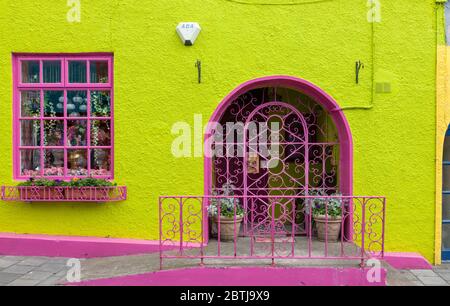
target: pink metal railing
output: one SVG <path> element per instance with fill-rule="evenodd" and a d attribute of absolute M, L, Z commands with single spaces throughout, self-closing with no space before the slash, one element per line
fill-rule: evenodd
<path fill-rule="evenodd" d="M 276 260 L 293 259 L 302 260 L 306 259 L 359 260 L 362 264 L 369 258 L 384 258 L 385 220 L 386 199 L 381 197 L 333 196 L 164 196 L 159 199 L 160 238 L 160 249 L 161 269 L 165 259 L 197 259 L 202 265 L 207 260 L 213 260 L 217 265 L 217 260 L 237 260 L 237 264 L 243 260 L 268 260 L 274 265 Z M 246 213 L 240 229 L 235 205 L 233 222 L 234 232 L 232 241 L 224 242 L 221 230 L 220 218 L 215 221 L 209 216 L 208 209 L 212 201 L 219 201 L 225 199 L 240 204 Z M 332 217 L 325 217 L 325 241 L 318 241 L 314 218 L 313 207 L 318 200 L 325 204 L 325 216 L 328 216 L 329 203 L 333 200 L 341 204 L 341 217 L 337 216 L 341 228 L 338 241 L 330 241 L 328 230 L 331 225 Z M 264 210 L 271 218 L 251 219 L 255 203 L 259 204 L 259 211 Z M 297 223 L 303 224 L 306 233 L 303 237 L 298 235 Z"/>
<path fill-rule="evenodd" d="M 1 199 L 4 201 L 39 202 L 113 202 L 126 200 L 127 196 L 127 188 L 124 186 L 98 187 L 55 187 L 21 186 L 1 186 Z"/>

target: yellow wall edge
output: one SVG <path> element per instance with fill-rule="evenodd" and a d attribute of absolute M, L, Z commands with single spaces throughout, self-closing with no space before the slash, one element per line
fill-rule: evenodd
<path fill-rule="evenodd" d="M 435 264 L 441 264 L 442 262 L 441 254 L 442 248 L 442 175 L 443 175 L 442 171 L 444 144 L 446 132 L 450 123 L 450 107 L 448 102 L 449 100 L 450 86 L 449 82 L 450 66 L 448 59 L 450 55 L 450 47 L 443 45 L 437 46 L 437 100 L 437 108 L 436 112 L 437 116 L 436 121 L 437 126 L 436 129 L 436 224 L 435 247 Z"/>

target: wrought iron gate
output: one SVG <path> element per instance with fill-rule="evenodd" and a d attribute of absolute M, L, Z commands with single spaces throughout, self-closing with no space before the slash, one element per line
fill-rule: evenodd
<path fill-rule="evenodd" d="M 293 231 L 298 235 L 306 235 L 309 227 L 307 214 L 302 196 L 315 195 L 331 195 L 339 193 L 339 145 L 333 124 L 325 110 L 318 104 L 313 101 L 305 101 L 305 98 L 288 101 L 280 93 L 280 89 L 271 89 L 272 95 L 268 89 L 263 89 L 263 94 L 258 96 L 255 92 L 249 92 L 234 101 L 222 119 L 222 127 L 231 123 L 237 124 L 234 129 L 226 129 L 225 133 L 215 139 L 213 149 L 220 145 L 224 146 L 223 154 L 214 157 L 214 172 L 215 184 L 212 195 L 227 195 L 223 190 L 232 188 L 235 195 L 242 196 L 242 204 L 246 212 L 242 234 L 248 235 L 265 236 L 269 234 L 275 223 L 275 234 L 282 236 Z M 284 200 L 283 196 L 300 196 L 295 203 Z"/>

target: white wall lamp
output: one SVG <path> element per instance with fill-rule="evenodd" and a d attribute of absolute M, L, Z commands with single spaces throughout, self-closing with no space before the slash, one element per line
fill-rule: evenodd
<path fill-rule="evenodd" d="M 201 28 L 199 24 L 195 22 L 182 22 L 177 26 L 176 30 L 180 38 L 185 46 L 193 46 L 201 31 Z"/>

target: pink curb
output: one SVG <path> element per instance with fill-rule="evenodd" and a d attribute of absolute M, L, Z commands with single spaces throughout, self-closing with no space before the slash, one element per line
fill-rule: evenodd
<path fill-rule="evenodd" d="M 159 241 L 137 240 L 88 237 L 75 237 L 57 236 L 35 235 L 20 235 L 16 234 L 0 233 L 0 255 L 21 256 L 34 256 L 57 257 L 90 258 L 119 256 L 143 254 L 156 253 L 160 251 L 159 245 Z M 165 246 L 164 250 L 173 249 Z"/>
<path fill-rule="evenodd" d="M 420 269 L 425 270 L 431 270 L 433 267 L 423 256 L 417 253 L 386 253 L 384 260 L 386 262 L 395 269 L 404 270 Z"/>
<path fill-rule="evenodd" d="M 298 286 L 386 286 L 386 278 L 387 274 L 386 270 L 382 270 L 380 282 L 376 283 L 370 283 L 367 277 L 369 269 L 349 268 L 289 268 L 255 267 L 251 268 L 244 267 L 240 268 L 198 268 L 162 271 L 138 275 L 88 281 L 77 284 L 67 284 L 70 286 L 196 286 Z"/>

